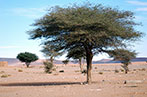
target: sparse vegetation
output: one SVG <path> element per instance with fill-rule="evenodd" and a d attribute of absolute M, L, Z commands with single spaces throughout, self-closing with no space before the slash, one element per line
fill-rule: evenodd
<path fill-rule="evenodd" d="M 119 70 L 115 69 L 115 73 L 119 73 Z"/>
<path fill-rule="evenodd" d="M 119 70 L 122 72 L 124 72 L 124 70 L 122 69 Z"/>
<path fill-rule="evenodd" d="M 98 73 L 102 75 L 103 73 L 104 72 L 100 72 Z"/>
<path fill-rule="evenodd" d="M 18 72 L 23 72 L 23 70 L 19 69 Z"/>
<path fill-rule="evenodd" d="M 52 73 L 53 64 L 51 62 L 47 61 L 45 61 L 44 63 L 43 61 L 45 72 L 48 73 Z"/>
<path fill-rule="evenodd" d="M 147 69 L 143 68 L 142 67 L 142 71 L 145 71 Z"/>
<path fill-rule="evenodd" d="M 6 78 L 12 75 L 3 74 L 5 75 L 1 75 L 1 78 Z"/>

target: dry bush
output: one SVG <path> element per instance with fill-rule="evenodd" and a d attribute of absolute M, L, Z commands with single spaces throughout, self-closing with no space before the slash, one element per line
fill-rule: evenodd
<path fill-rule="evenodd" d="M 5 75 L 1 75 L 1 78 L 6 78 L 12 75 L 3 74 Z"/>
<path fill-rule="evenodd" d="M 104 72 L 100 72 L 98 73 L 102 75 L 103 73 Z"/>

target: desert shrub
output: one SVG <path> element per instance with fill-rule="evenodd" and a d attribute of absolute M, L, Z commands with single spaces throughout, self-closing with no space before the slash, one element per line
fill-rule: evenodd
<path fill-rule="evenodd" d="M 115 73 L 119 73 L 119 69 L 118 71 L 116 68 Z"/>
<path fill-rule="evenodd" d="M 147 69 L 143 68 L 142 67 L 142 71 L 145 71 Z"/>
<path fill-rule="evenodd" d="M 125 72 L 123 71 L 125 70 L 121 69 L 120 68 L 121 72 Z"/>
<path fill-rule="evenodd" d="M 102 75 L 103 73 L 104 72 L 100 72 L 98 73 Z"/>
<path fill-rule="evenodd" d="M 53 64 L 51 62 L 45 61 L 44 63 L 43 61 L 45 72 L 48 73 L 52 73 Z"/>
<path fill-rule="evenodd" d="M 23 70 L 19 69 L 18 72 L 23 72 Z"/>
<path fill-rule="evenodd" d="M 2 77 L 0 78 L 7 78 L 8 76 L 12 76 L 10 75 L 5 74 L 0 76 Z"/>

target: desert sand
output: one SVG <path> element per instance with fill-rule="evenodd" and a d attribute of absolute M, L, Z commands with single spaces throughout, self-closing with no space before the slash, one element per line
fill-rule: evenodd
<path fill-rule="evenodd" d="M 128 74 L 124 74 L 120 65 L 121 64 L 93 64 L 92 77 L 93 82 L 89 85 L 85 84 L 86 79 L 86 75 L 85 74 L 81 74 L 80 71 L 79 65 L 73 65 L 75 64 L 63 66 L 65 65 L 56 65 L 56 70 L 55 70 L 50 74 L 46 74 L 44 71 L 43 65 L 33 65 L 28 68 L 25 66 L 20 65 L 16 66 L 0 67 L 0 97 L 147 97 L 147 63 L 143 62 L 141 63 L 135 63 L 129 66 L 130 70 Z M 64 72 L 59 72 L 60 70 L 64 70 Z M 115 71 L 119 71 L 120 72 L 115 72 Z"/>

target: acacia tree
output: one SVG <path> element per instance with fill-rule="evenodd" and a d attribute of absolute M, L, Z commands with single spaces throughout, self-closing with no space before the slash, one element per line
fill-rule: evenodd
<path fill-rule="evenodd" d="M 64 8 L 57 6 L 53 7 L 40 19 L 36 21 L 36 22 L 32 25 L 36 27 L 29 33 L 32 39 L 40 38 L 45 40 L 43 41 L 51 45 L 55 45 L 59 48 L 58 51 L 70 51 L 70 48 L 75 48 L 80 46 L 80 47 L 84 48 L 86 54 L 87 70 L 87 82 L 91 84 L 91 78 L 92 60 L 94 55 L 104 52 L 106 52 L 111 49 L 111 50 L 122 47 L 126 48 L 126 44 L 127 45 L 133 41 L 133 42 L 140 38 L 142 34 L 141 32 L 135 30 L 134 28 L 137 24 L 133 21 L 134 17 L 132 12 L 128 11 L 121 11 L 117 9 L 113 8 L 107 7 L 100 5 L 85 4 L 83 5 L 72 5 L 65 8 Z"/>
<path fill-rule="evenodd" d="M 109 52 L 109 55 L 115 59 L 113 60 L 119 60 L 123 65 L 122 66 L 124 69 L 126 74 L 127 74 L 129 70 L 128 65 L 131 64 L 131 59 L 132 59 L 136 57 L 136 55 L 135 51 L 131 51 L 122 49 L 117 49 L 111 52 Z"/>
<path fill-rule="evenodd" d="M 38 60 L 38 56 L 34 54 L 27 52 L 23 52 L 25 53 L 19 53 L 17 56 L 17 60 L 18 58 L 21 62 L 25 62 L 26 66 L 29 67 L 30 63 L 35 61 Z"/>
<path fill-rule="evenodd" d="M 82 59 L 85 59 L 86 54 L 84 48 L 80 47 L 75 47 L 77 48 L 70 48 L 72 49 L 68 50 L 68 53 L 66 57 L 70 59 L 71 58 L 79 61 L 80 68 L 81 72 L 83 72 L 83 68 Z"/>
<path fill-rule="evenodd" d="M 50 61 L 53 65 L 54 58 L 58 56 L 62 55 L 62 52 L 57 52 L 56 50 L 56 46 L 55 48 L 52 44 L 52 46 L 48 44 L 46 45 L 44 45 L 42 50 L 41 50 L 47 58 L 48 56 Z"/>

